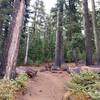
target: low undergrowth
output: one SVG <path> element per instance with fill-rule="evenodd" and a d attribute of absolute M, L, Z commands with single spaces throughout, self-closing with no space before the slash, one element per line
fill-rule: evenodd
<path fill-rule="evenodd" d="M 13 100 L 14 96 L 16 93 L 17 92 L 20 90 L 26 89 L 25 88 L 27 84 L 28 76 L 25 74 L 20 74 L 22 75 L 18 75 L 15 80 L 0 80 L 0 100 Z"/>
<path fill-rule="evenodd" d="M 91 100 L 100 100 L 100 78 L 99 74 L 91 72 L 85 71 L 86 72 L 82 72 L 79 74 L 73 74 L 72 76 L 72 80 L 68 82 L 67 81 L 66 87 L 67 85 L 67 89 L 77 91 L 81 91 L 88 95 L 93 99 Z"/>

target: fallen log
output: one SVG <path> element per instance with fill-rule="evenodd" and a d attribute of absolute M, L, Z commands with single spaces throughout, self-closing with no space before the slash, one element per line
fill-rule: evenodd
<path fill-rule="evenodd" d="M 16 73 L 17 75 L 22 74 L 27 74 L 29 78 L 33 78 L 37 76 L 37 72 L 39 71 L 35 70 L 31 69 L 33 68 L 25 67 L 17 67 L 16 69 Z"/>
<path fill-rule="evenodd" d="M 92 66 L 94 67 L 84 66 L 80 66 L 82 67 L 78 67 L 70 68 L 69 66 L 69 72 L 72 73 L 79 73 L 83 71 L 89 71 L 93 72 L 100 73 L 100 67 L 96 67 Z"/>

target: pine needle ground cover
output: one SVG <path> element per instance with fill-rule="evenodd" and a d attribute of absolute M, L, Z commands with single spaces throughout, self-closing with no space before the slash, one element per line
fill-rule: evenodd
<path fill-rule="evenodd" d="M 71 91 L 75 91 L 73 93 L 75 94 L 76 91 L 76 95 L 77 93 L 79 97 L 81 93 L 86 94 L 86 95 L 91 97 L 91 99 L 86 99 L 89 100 L 100 100 L 100 74 L 95 73 L 86 71 L 84 72 L 79 73 L 81 74 L 72 74 L 72 79 L 70 81 L 66 82 L 66 86 L 67 90 Z M 71 100 L 75 100 L 77 99 L 73 99 Z"/>
<path fill-rule="evenodd" d="M 18 75 L 18 78 L 17 76 L 15 80 L 0 80 L 0 100 L 13 100 L 14 96 L 16 93 L 17 92 L 20 90 L 26 89 L 25 88 L 27 83 L 28 77 L 26 74 L 20 74 L 22 75 Z"/>

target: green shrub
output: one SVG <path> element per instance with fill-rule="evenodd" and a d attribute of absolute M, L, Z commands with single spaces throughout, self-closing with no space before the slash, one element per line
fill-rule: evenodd
<path fill-rule="evenodd" d="M 15 80 L 0 80 L 0 100 L 13 100 L 13 98 L 15 94 L 18 90 L 21 90 L 25 88 L 26 87 L 26 83 L 28 79 L 27 75 L 23 74 L 19 75 L 18 76 Z"/>
<path fill-rule="evenodd" d="M 67 85 L 68 89 L 76 90 L 80 90 L 85 92 L 89 94 L 92 98 L 94 100 L 100 100 L 100 78 L 98 74 L 96 73 L 85 71 L 87 72 L 82 72 L 79 74 L 73 74 L 72 76 L 72 80 L 68 82 L 67 81 Z"/>

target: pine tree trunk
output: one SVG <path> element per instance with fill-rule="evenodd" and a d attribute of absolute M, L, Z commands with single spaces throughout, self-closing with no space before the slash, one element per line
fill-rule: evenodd
<path fill-rule="evenodd" d="M 64 49 L 63 38 L 63 34 L 61 38 L 62 39 L 61 42 L 62 40 L 61 52 L 61 64 L 64 64 L 65 60 L 64 62 Z"/>
<path fill-rule="evenodd" d="M 15 0 L 14 3 L 14 11 L 12 15 L 12 20 L 10 26 L 8 35 L 6 40 L 5 41 L 4 54 L 5 60 L 5 64 L 4 64 L 6 68 L 4 79 L 8 79 L 8 80 L 14 77 L 15 75 L 15 68 L 17 60 L 18 53 L 19 47 L 20 34 L 23 21 L 24 12 L 25 6 L 25 1 L 23 0 Z"/>
<path fill-rule="evenodd" d="M 0 76 L 3 77 L 4 75 L 4 69 L 5 71 L 4 62 L 4 57 L 3 52 L 5 51 L 3 51 L 5 39 L 7 38 L 8 31 L 9 25 L 9 20 L 6 20 L 4 24 L 4 31 L 0 31 L 3 33 L 1 34 L 4 34 L 3 39 L 2 43 L 3 42 L 1 46 L 1 50 L 0 61 L 1 65 L 0 66 Z M 2 25 L 3 27 L 3 22 Z M 1 26 L 1 25 L 0 24 L 0 26 Z"/>
<path fill-rule="evenodd" d="M 96 51 L 97 64 L 100 64 L 100 44 L 99 35 L 97 31 L 97 27 L 96 29 L 97 26 L 96 21 L 96 17 L 95 4 L 94 0 L 91 0 L 92 4 L 92 19 L 93 27 L 94 39 Z"/>
<path fill-rule="evenodd" d="M 30 33 L 28 31 L 27 35 L 27 39 L 26 50 L 24 62 L 24 64 L 27 64 L 28 60 L 28 56 L 29 46 L 29 41 Z"/>
<path fill-rule="evenodd" d="M 64 24 L 62 24 L 63 18 L 63 4 L 61 0 L 58 1 L 59 4 L 57 18 L 57 28 L 56 37 L 56 41 L 55 54 L 55 64 L 54 69 L 60 68 L 61 66 L 61 62 L 62 64 L 61 59 L 62 43 L 62 37 L 63 29 L 62 25 Z"/>
<path fill-rule="evenodd" d="M 0 53 L 0 78 L 3 74 L 3 71 L 4 69 L 2 65 L 2 53 Z M 0 21 L 0 36 L 2 36 L 1 33 L 2 35 L 2 31 L 3 21 Z M 2 52 L 2 49 L 1 50 Z"/>
<path fill-rule="evenodd" d="M 2 32 L 3 22 L 4 21 L 0 20 L 0 35 Z"/>
<path fill-rule="evenodd" d="M 90 24 L 89 14 L 88 5 L 88 0 L 83 0 L 83 15 L 84 25 L 85 37 L 85 41 L 86 55 L 86 65 L 92 65 L 93 64 L 92 59 L 93 50 L 91 49 L 93 49 L 92 42 L 92 34 Z"/>

